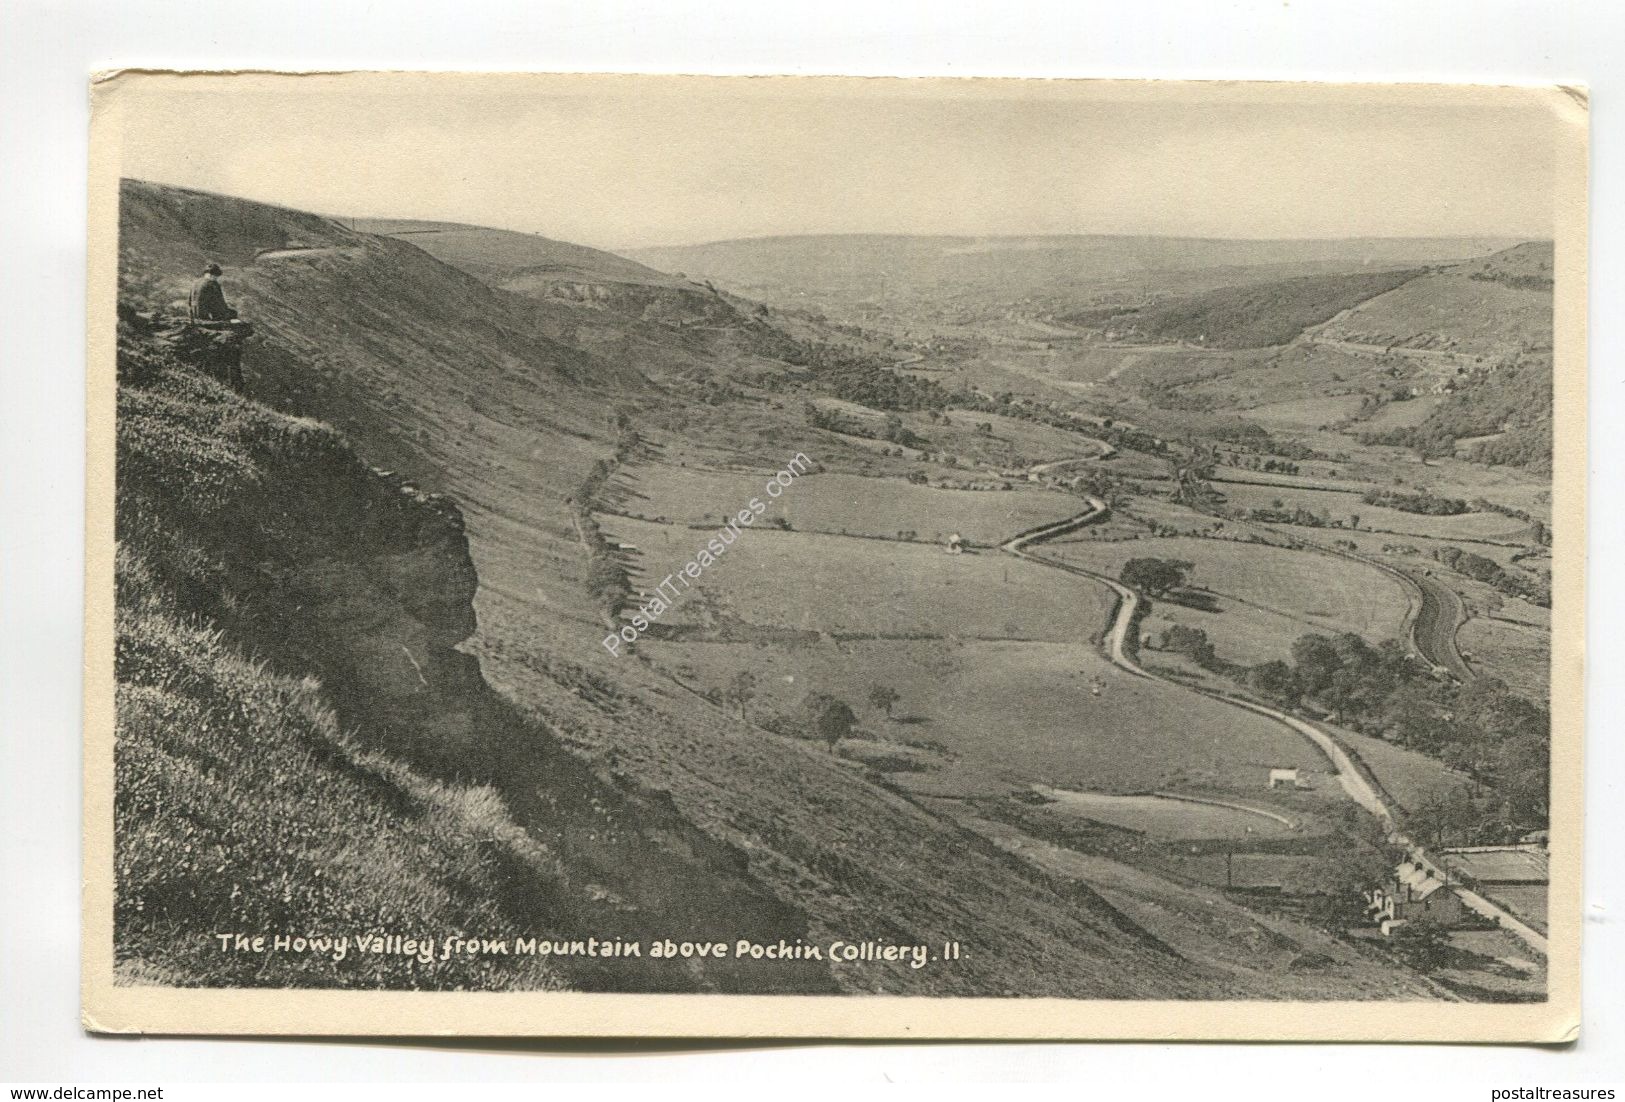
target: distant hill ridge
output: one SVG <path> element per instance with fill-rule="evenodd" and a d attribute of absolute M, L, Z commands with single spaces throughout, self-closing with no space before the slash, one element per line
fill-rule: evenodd
<path fill-rule="evenodd" d="M 1314 264 L 1391 268 L 1454 262 L 1491 253 L 1518 243 L 1516 238 L 1460 238 L 1308 240 L 1257 240 L 1113 235 L 1018 236 L 1005 237 L 874 235 L 789 236 L 728 240 L 699 245 L 627 249 L 625 256 L 665 271 L 682 271 L 740 292 L 787 296 L 796 292 L 865 294 L 886 286 L 907 286 L 924 295 L 942 296 L 961 286 L 1001 291 L 1009 297 L 1045 293 L 1055 287 L 1122 277 L 1144 272 L 1226 267 L 1263 267 Z"/>

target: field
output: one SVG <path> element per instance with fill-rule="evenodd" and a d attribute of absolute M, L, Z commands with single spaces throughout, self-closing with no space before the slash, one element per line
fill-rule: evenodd
<path fill-rule="evenodd" d="M 1251 664 L 1286 656 L 1293 640 L 1305 632 L 1355 632 L 1374 642 L 1401 636 L 1409 601 L 1401 584 L 1376 568 L 1339 557 L 1229 540 L 1170 537 L 1119 541 L 1065 541 L 1045 545 L 1041 553 L 1114 578 L 1129 558 L 1152 557 L 1190 561 L 1195 564 L 1189 585 L 1214 595 L 1218 612 L 1189 608 L 1171 599 L 1158 600 L 1146 629 L 1154 631 L 1156 616 L 1205 629 L 1224 659 Z"/>
<path fill-rule="evenodd" d="M 1422 422 L 1443 400 L 1443 396 L 1427 394 L 1403 401 L 1385 403 L 1375 414 L 1358 422 L 1350 431 L 1354 433 L 1374 432 L 1385 432 L 1393 429 L 1414 427 Z"/>
<path fill-rule="evenodd" d="M 1353 415 L 1361 408 L 1362 398 L 1357 394 L 1289 399 L 1249 408 L 1244 411 L 1246 416 L 1272 431 L 1287 430 L 1302 426 L 1317 427 L 1334 423 Z"/>
<path fill-rule="evenodd" d="M 1101 793 L 1043 789 L 1041 794 L 1053 801 L 1056 809 L 1095 821 L 1165 839 L 1187 839 L 1230 838 L 1252 834 L 1267 836 L 1288 833 L 1291 828 L 1274 818 L 1214 804 L 1175 799 L 1154 795 L 1114 795 Z"/>
<path fill-rule="evenodd" d="M 1515 691 L 1533 700 L 1544 700 L 1550 692 L 1550 630 L 1494 618 L 1480 616 L 1467 620 L 1458 633 L 1458 644 L 1475 670 L 1504 681 Z"/>
<path fill-rule="evenodd" d="M 1277 500 L 1288 509 L 1300 506 L 1346 525 L 1352 515 L 1359 515 L 1361 529 L 1393 534 L 1422 536 L 1448 540 L 1455 539 L 1519 542 L 1505 538 L 1528 527 L 1518 519 L 1491 512 L 1444 515 L 1426 515 L 1365 503 L 1358 495 L 1309 489 L 1223 483 L 1219 487 L 1230 507 L 1244 509 L 1275 509 Z"/>
<path fill-rule="evenodd" d="M 749 669 L 758 676 L 758 696 L 751 706 L 752 718 L 791 713 L 806 692 L 825 691 L 847 700 L 860 715 L 863 737 L 940 748 L 930 772 L 895 774 L 893 782 L 927 794 L 964 796 L 999 795 L 1038 784 L 1119 793 L 1220 788 L 1245 792 L 1252 801 L 1269 806 L 1263 781 L 1271 764 L 1324 770 L 1325 760 L 1302 738 L 1267 720 L 1165 684 L 1132 677 L 1107 663 L 1095 648 L 1083 643 L 1067 644 L 926 640 L 784 643 L 685 642 L 642 644 L 656 665 L 693 688 L 723 690 L 738 670 Z M 867 688 L 877 683 L 894 688 L 901 697 L 890 718 L 866 705 Z M 1320 795 L 1336 800 L 1339 792 L 1331 785 Z"/>
<path fill-rule="evenodd" d="M 1548 885 L 1496 885 L 1485 888 L 1485 894 L 1540 931 L 1545 932 L 1548 928 Z"/>
<path fill-rule="evenodd" d="M 1322 859 L 1312 855 L 1237 852 L 1228 861 L 1223 853 L 1205 853 L 1188 856 L 1172 854 L 1160 857 L 1157 863 L 1159 868 L 1165 867 L 1179 875 L 1215 887 L 1233 886 L 1240 889 L 1257 888 L 1293 888 L 1305 882 Z"/>
<path fill-rule="evenodd" d="M 1358 734 L 1344 728 L 1332 727 L 1333 731 L 1368 768 L 1384 791 L 1403 808 L 1412 809 L 1420 806 L 1432 796 L 1437 796 L 1462 787 L 1467 782 L 1463 776 L 1449 770 L 1438 760 L 1370 736 Z"/>
<path fill-rule="evenodd" d="M 651 519 L 659 517 L 678 523 L 724 523 L 756 496 L 770 507 L 763 521 L 783 517 L 796 531 L 835 533 L 894 538 L 901 532 L 915 532 L 914 538 L 942 545 L 955 532 L 974 544 L 995 544 L 1023 530 L 1082 512 L 1084 503 L 1069 495 L 1020 484 L 1009 490 L 954 490 L 915 485 L 896 478 L 879 478 L 833 472 L 802 476 L 776 501 L 765 496 L 764 483 L 771 473 L 641 464 L 617 476 L 618 508 Z"/>
<path fill-rule="evenodd" d="M 1328 337 L 1362 343 L 1446 349 L 1472 356 L 1495 356 L 1516 350 L 1534 334 L 1543 334 L 1550 341 L 1552 301 L 1550 292 L 1527 290 L 1447 272 L 1424 275 L 1387 293 L 1371 299 L 1324 327 Z"/>
<path fill-rule="evenodd" d="M 1109 591 L 1058 571 L 993 552 L 951 555 L 938 546 L 757 528 L 744 531 L 734 546 L 696 582 L 694 593 L 663 620 L 696 619 L 702 600 L 725 618 L 760 629 L 876 637 L 945 636 L 1087 643 L 1103 631 L 1111 605 Z M 600 524 L 611 537 L 636 546 L 635 583 L 651 593 L 666 575 L 679 570 L 703 546 L 710 532 L 604 516 Z"/>

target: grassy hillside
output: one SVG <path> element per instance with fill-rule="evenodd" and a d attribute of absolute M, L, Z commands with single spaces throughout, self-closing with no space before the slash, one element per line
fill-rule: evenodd
<path fill-rule="evenodd" d="M 213 933 L 285 931 L 324 936 L 399 929 L 513 932 L 516 918 L 498 902 L 512 891 L 505 878 L 518 872 L 538 880 L 555 875 L 545 851 L 514 825 L 500 797 L 490 787 L 443 785 L 383 755 L 362 750 L 345 733 L 319 682 L 278 674 L 230 645 L 220 631 L 184 617 L 142 557 L 124 550 L 118 556 L 118 681 L 116 958 L 125 982 L 179 984 L 551 988 L 569 987 L 575 980 L 541 959 L 456 961 L 438 969 L 352 952 L 347 966 L 324 955 L 216 956 Z"/>
<path fill-rule="evenodd" d="M 565 866 L 555 885 L 498 861 L 491 875 L 522 890 L 517 921 L 541 931 L 597 921 L 600 933 L 628 928 L 726 936 L 967 938 L 977 960 L 955 970 L 775 968 L 568 978 L 572 985 L 954 991 L 1180 995 L 1203 986 L 1081 886 L 1052 884 L 942 819 L 922 812 L 816 748 L 739 725 L 634 663 L 593 669 L 602 627 L 584 589 L 587 566 L 568 501 L 591 461 L 612 451 L 615 391 L 575 368 L 595 361 L 516 327 L 525 316 L 491 289 L 403 244 L 325 228 L 347 251 L 227 270 L 227 288 L 264 336 L 250 358 L 250 388 L 303 413 L 338 416 L 352 445 L 433 490 L 455 489 L 468 523 L 451 525 L 431 498 L 398 530 L 379 519 L 420 494 L 370 472 L 331 428 L 277 415 L 188 372 L 164 369 L 124 393 L 121 539 L 151 564 L 184 617 L 203 616 L 245 662 L 269 660 L 278 676 L 319 678 L 322 698 L 362 750 L 442 784 L 455 776 L 495 789 L 517 823 Z M 146 257 L 168 257 L 185 273 L 201 255 L 252 256 L 254 249 L 172 237 L 204 222 L 176 216 L 199 201 L 151 187 L 127 188 L 123 251 L 128 272 L 152 273 Z M 275 855 L 252 853 L 235 837 L 209 844 L 253 901 L 238 904 L 244 924 L 273 903 L 267 886 L 315 868 L 274 870 Z M 232 708 L 217 780 L 232 792 L 255 792 L 252 725 Z M 304 821 L 318 789 L 266 790 L 264 812 Z M 279 247 L 305 223 L 247 205 L 247 225 Z M 148 805 L 156 846 L 184 845 L 158 806 Z M 151 953 L 138 938 L 129 952 L 138 973 Z M 471 630 L 480 665 L 454 644 Z M 482 664 L 510 700 L 483 690 Z M 479 576 L 454 554 L 465 538 Z M 394 919 L 436 920 L 401 904 Z M 153 725 L 151 739 L 175 739 L 168 723 Z M 205 878 L 191 892 L 231 892 Z"/>
<path fill-rule="evenodd" d="M 541 299 L 490 285 L 410 244 L 258 204 L 131 183 L 126 186 L 120 255 L 134 303 L 169 302 L 206 257 L 222 258 L 228 294 L 260 330 L 247 359 L 247 399 L 174 369 L 130 375 L 121 423 L 121 538 L 147 563 L 181 620 L 219 631 L 229 653 L 292 682 L 312 677 L 359 758 L 411 785 L 446 785 L 483 825 L 499 800 L 508 818 L 474 833 L 493 870 L 438 912 L 399 913 L 428 922 L 485 920 L 467 907 L 484 898 L 517 926 L 753 936 L 964 942 L 967 955 L 952 968 L 724 968 L 511 978 L 511 982 L 659 988 L 1144 997 L 1260 997 L 1282 991 L 1348 998 L 1425 992 L 1413 977 L 1355 954 L 1314 977 L 1286 976 L 1279 942 L 1255 948 L 1241 968 L 1190 945 L 1175 951 L 1106 903 L 1084 878 L 1053 875 L 901 791 L 880 772 L 723 710 L 640 658 L 606 656 L 602 606 L 587 584 L 602 559 L 590 525 L 598 494 L 620 467 L 708 449 L 776 467 L 805 428 L 800 409 L 766 389 L 726 390 L 667 368 L 725 373 L 756 353 L 648 313 L 634 298 Z M 247 754 L 255 728 L 229 701 L 211 783 L 265 802 L 258 815 L 327 824 L 305 806 L 338 791 L 309 778 L 287 791 L 263 784 Z M 256 873 L 253 918 L 273 912 L 282 875 L 316 878 L 317 865 Z M 213 867 L 256 869 L 273 859 L 232 838 Z M 356 816 L 415 813 L 388 791 Z M 1069 628 L 1075 638 L 1097 631 L 1101 610 L 1092 599 Z M 177 836 L 174 816 L 150 810 L 145 824 L 163 840 Z M 202 795 L 178 785 L 162 807 L 201 805 Z M 794 588 L 796 563 L 760 586 Z M 536 845 L 552 873 L 521 864 Z M 486 898 L 504 884 L 519 897 Z M 205 878 L 199 892 L 230 891 Z M 1318 936 L 1299 926 L 1297 947 Z"/>
<path fill-rule="evenodd" d="M 1367 299 L 1400 286 L 1421 273 L 1417 268 L 1389 271 L 1310 277 L 1224 288 L 1124 313 L 1098 311 L 1065 319 L 1112 329 L 1125 339 L 1197 342 L 1218 348 L 1257 348 L 1287 344 L 1308 328 L 1321 323 Z"/>
<path fill-rule="evenodd" d="M 1492 371 L 1480 369 L 1463 377 L 1454 392 L 1444 397 L 1418 424 L 1376 431 L 1365 428 L 1360 435 L 1369 442 L 1407 446 L 1429 456 L 1447 456 L 1457 451 L 1458 441 L 1470 440 L 1465 446 L 1467 457 L 1478 462 L 1522 467 L 1538 473 L 1550 472 L 1552 441 L 1552 369 L 1549 355 L 1530 355 L 1511 366 Z"/>
<path fill-rule="evenodd" d="M 1364 303 L 1323 327 L 1321 338 L 1361 345 L 1404 348 L 1476 358 L 1477 362 L 1509 362 L 1522 353 L 1550 351 L 1552 329 L 1551 243 L 1524 243 L 1489 257 L 1432 272 Z"/>
<path fill-rule="evenodd" d="M 218 956 L 212 935 L 225 930 L 322 936 L 379 933 L 651 937 L 675 929 L 720 936 L 805 931 L 805 919 L 743 876 L 744 857 L 695 831 L 663 805 L 603 782 L 489 689 L 475 660 L 455 648 L 476 625 L 470 601 L 477 586 L 458 509 L 375 472 L 327 425 L 277 414 L 227 391 L 172 354 L 129 312 L 121 325 L 117 521 L 118 556 L 117 955 L 128 982 L 338 986 L 771 990 L 832 987 L 822 968 L 788 968 L 774 974 L 649 961 L 619 968 L 525 957 L 460 959 L 433 967 L 355 953 L 343 961 L 317 955 Z"/>
<path fill-rule="evenodd" d="M 495 285 L 507 285 L 518 279 L 546 277 L 559 280 L 608 281 L 651 286 L 675 287 L 687 285 L 685 281 L 608 252 L 531 234 L 455 223 L 380 219 L 357 219 L 351 224 L 364 232 L 400 238 L 444 261 Z"/>

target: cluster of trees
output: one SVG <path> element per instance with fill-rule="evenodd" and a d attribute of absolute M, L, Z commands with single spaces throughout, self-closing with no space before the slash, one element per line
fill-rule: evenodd
<path fill-rule="evenodd" d="M 1218 671 L 1225 667 L 1204 630 L 1181 625 L 1175 625 L 1162 632 L 1160 644 L 1162 650 L 1184 655 L 1203 668 Z"/>
<path fill-rule="evenodd" d="M 1469 278 L 1476 281 L 1501 283 L 1512 288 L 1550 292 L 1554 289 L 1554 281 L 1551 275 L 1519 274 L 1495 270 L 1470 273 Z"/>
<path fill-rule="evenodd" d="M 1495 438 L 1478 442 L 1469 449 L 1468 456 L 1472 461 L 1495 465 L 1515 466 L 1542 473 L 1550 472 L 1552 449 L 1552 427 L 1549 420 L 1532 425 L 1512 429 Z"/>
<path fill-rule="evenodd" d="M 813 691 L 806 694 L 795 706 L 792 713 L 763 716 L 758 722 L 760 726 L 780 734 L 824 741 L 833 749 L 858 728 L 858 714 L 849 703 L 827 692 Z M 732 678 L 723 692 L 710 694 L 713 700 L 736 707 L 742 720 L 747 718 L 747 707 L 757 696 L 758 680 L 751 671 L 741 671 Z M 889 718 L 901 697 L 893 687 L 877 683 L 870 687 L 866 698 L 869 705 Z"/>
<path fill-rule="evenodd" d="M 1234 465 L 1240 468 L 1258 471 L 1296 475 L 1300 473 L 1300 467 L 1298 463 L 1255 455 L 1239 455 L 1232 458 Z"/>
<path fill-rule="evenodd" d="M 1218 403 L 1212 395 L 1203 393 L 1187 393 L 1182 388 L 1195 380 L 1187 380 L 1182 382 L 1149 381 L 1140 385 L 1139 392 L 1142 399 L 1159 409 L 1186 412 L 1209 413 L 1218 408 Z"/>
<path fill-rule="evenodd" d="M 907 429 L 898 413 L 890 413 L 884 419 L 883 426 L 876 430 L 868 419 L 845 416 L 838 411 L 822 409 L 811 402 L 807 402 L 804 411 L 809 425 L 815 428 L 871 439 L 883 440 L 900 446 L 896 455 L 904 456 L 903 447 L 922 449 L 929 446 L 930 442 Z"/>
<path fill-rule="evenodd" d="M 1470 508 L 1465 500 L 1438 496 L 1426 491 L 1408 492 L 1393 490 L 1369 489 L 1362 494 L 1361 500 L 1367 504 L 1425 515 L 1458 515 L 1468 512 Z"/>
<path fill-rule="evenodd" d="M 1431 556 L 1437 561 L 1457 572 L 1490 585 L 1505 595 L 1524 598 L 1544 607 L 1550 607 L 1551 597 L 1549 584 L 1530 578 L 1522 577 L 1506 570 L 1492 559 L 1451 546 L 1434 549 Z"/>
<path fill-rule="evenodd" d="M 1301 505 L 1288 508 L 1278 499 L 1269 507 L 1256 507 L 1244 510 L 1236 510 L 1234 515 L 1240 518 L 1263 523 L 1286 524 L 1319 528 L 1337 526 L 1324 511 L 1317 513 Z M 1358 515 L 1351 517 L 1352 527 L 1357 527 Z"/>
<path fill-rule="evenodd" d="M 1438 682 L 1393 639 L 1373 647 L 1357 634 L 1306 634 L 1293 643 L 1291 663 L 1277 660 L 1250 667 L 1243 676 L 1248 687 L 1290 708 L 1317 706 L 1331 711 L 1344 726 L 1432 755 L 1473 778 L 1481 788 L 1479 813 L 1528 826 L 1544 825 L 1548 811 L 1550 720 L 1547 710 L 1513 693 L 1502 681 L 1482 677 L 1462 686 Z"/>
<path fill-rule="evenodd" d="M 933 379 L 924 379 L 891 370 L 888 365 L 866 359 L 842 361 L 814 369 L 814 380 L 819 389 L 833 396 L 881 410 L 905 412 L 948 408 L 986 400 L 972 391 L 950 390 Z"/>
<path fill-rule="evenodd" d="M 1499 437 L 1476 444 L 1469 456 L 1477 461 L 1522 467 L 1542 474 L 1551 470 L 1552 375 L 1550 357 L 1546 354 L 1532 354 L 1505 368 L 1479 368 L 1459 378 L 1456 389 L 1417 426 L 1361 435 L 1362 443 L 1408 447 L 1424 459 L 1454 455 L 1457 440 L 1500 433 Z"/>
<path fill-rule="evenodd" d="M 1408 448 L 1425 463 L 1428 459 L 1443 458 L 1453 455 L 1455 451 L 1456 434 L 1441 425 L 1424 423 L 1420 426 L 1395 429 L 1384 432 L 1359 434 L 1359 440 L 1366 445 L 1388 445 Z"/>

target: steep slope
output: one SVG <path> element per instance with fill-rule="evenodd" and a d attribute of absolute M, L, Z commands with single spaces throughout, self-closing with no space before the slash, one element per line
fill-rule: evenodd
<path fill-rule="evenodd" d="M 744 857 L 690 827 L 665 804 L 602 781 L 488 688 L 476 660 L 456 647 L 476 627 L 471 601 L 477 585 L 460 513 L 450 501 L 414 490 L 367 467 L 330 427 L 277 414 L 227 391 L 166 350 L 132 311 L 121 317 L 117 527 L 118 635 L 117 954 L 126 981 L 257 985 L 722 990 L 833 989 L 823 967 L 787 967 L 775 973 L 656 960 L 620 965 L 504 954 L 432 964 L 364 955 L 353 938 L 373 934 L 654 938 L 677 928 L 693 935 L 775 937 L 806 930 L 806 920 L 746 877 Z M 222 955 L 214 935 L 234 931 L 351 938 L 350 954 Z"/>
<path fill-rule="evenodd" d="M 1483 361 L 1511 363 L 1521 354 L 1550 351 L 1552 327 L 1552 245 L 1548 242 L 1524 243 L 1480 260 L 1454 265 L 1422 276 L 1364 302 L 1327 323 L 1316 333 L 1319 339 L 1367 346 L 1419 350 Z"/>
<path fill-rule="evenodd" d="M 689 282 L 611 253 L 534 234 L 448 222 L 377 219 L 354 219 L 353 227 L 374 234 L 404 238 L 447 263 L 474 274 L 489 284 L 501 286 L 520 279 L 621 283 L 654 287 L 689 287 Z"/>
<path fill-rule="evenodd" d="M 207 258 L 225 264 L 227 291 L 259 331 L 244 359 L 250 394 L 278 408 L 319 417 L 359 443 L 371 463 L 458 498 L 475 533 L 510 523 L 544 535 L 547 551 L 532 569 L 557 580 L 539 600 L 555 616 L 597 621 L 597 610 L 584 595 L 585 569 L 568 500 L 596 463 L 613 453 L 614 403 L 646 400 L 651 390 L 634 362 L 582 352 L 548 337 L 531 301 L 493 289 L 402 241 L 359 233 L 313 215 L 209 194 L 126 181 L 122 191 L 120 253 L 126 300 L 148 307 L 183 300 L 188 283 Z M 546 457 L 536 445 L 537 433 L 547 435 Z"/>
<path fill-rule="evenodd" d="M 719 914 L 736 936 L 964 943 L 965 958 L 951 966 L 710 969 L 680 977 L 685 983 L 851 991 L 1123 997 L 1255 997 L 1288 989 L 1275 954 L 1260 954 L 1256 968 L 1216 968 L 1181 958 L 1077 881 L 1049 876 L 818 748 L 747 725 L 635 660 L 605 657 L 600 605 L 589 592 L 593 542 L 580 523 L 605 472 L 628 447 L 658 450 L 671 430 L 641 439 L 627 431 L 687 409 L 694 397 L 650 383 L 646 363 L 563 340 L 544 302 L 488 286 L 400 238 L 383 238 L 276 208 L 143 185 L 127 185 L 120 252 L 143 302 L 166 301 L 210 254 L 227 262 L 227 290 L 261 332 L 247 362 L 249 392 L 284 410 L 336 424 L 354 452 L 320 428 L 278 429 L 216 529 L 190 513 L 194 494 L 148 509 L 156 534 L 210 530 L 220 538 L 200 548 L 181 546 L 170 560 L 176 592 L 201 591 L 197 606 L 292 675 L 315 673 L 361 748 L 433 778 L 449 769 L 498 791 L 516 826 L 556 852 L 569 875 L 523 912 L 537 920 L 574 899 L 632 905 L 634 920 L 675 934 L 719 932 Z M 473 575 L 448 558 L 450 515 L 424 525 L 427 549 L 370 526 L 372 491 L 345 493 L 324 455 L 349 470 L 358 454 L 458 503 Z M 624 347 L 704 365 L 705 345 L 688 345 L 688 331 L 581 303 L 562 303 L 630 336 Z M 153 465 L 153 495 L 161 493 L 167 467 L 192 465 L 262 414 L 215 389 L 221 423 Z M 1418 991 L 1389 969 L 1351 965 L 1319 978 L 1323 998 Z M 760 400 L 749 408 L 776 449 L 788 443 L 789 422 Z M 319 455 L 279 466 L 285 438 L 309 432 Z M 276 551 L 268 583 L 259 558 L 231 534 L 248 530 Z M 349 594 L 362 583 L 385 591 L 352 606 Z M 475 623 L 460 596 L 474 584 Z M 679 978 L 655 974 L 646 983 L 678 986 Z"/>
<path fill-rule="evenodd" d="M 1212 348 L 1243 349 L 1285 345 L 1305 331 L 1370 298 L 1396 288 L 1421 274 L 1417 269 L 1402 270 L 1302 277 L 1292 279 L 1228 287 L 1128 311 L 1098 310 L 1062 319 L 1114 331 L 1120 339 L 1197 342 Z"/>
<path fill-rule="evenodd" d="M 549 336 L 607 358 L 637 363 L 650 376 L 677 382 L 714 381 L 720 378 L 782 373 L 808 361 L 810 346 L 835 343 L 884 357 L 893 350 L 865 343 L 860 335 L 777 314 L 758 303 L 721 292 L 713 286 L 655 270 L 614 254 L 519 232 L 449 223 L 358 220 L 355 225 L 408 242 L 495 287 L 534 301 L 537 321 Z"/>
<path fill-rule="evenodd" d="M 190 272 L 208 255 L 225 258 L 227 287 L 261 333 L 248 361 L 249 388 L 292 410 L 338 421 L 356 449 L 465 504 L 466 536 L 479 579 L 476 649 L 526 713 L 481 693 L 479 667 L 450 644 L 475 625 L 465 604 L 476 575 L 465 568 L 435 579 L 421 550 L 390 554 L 363 503 L 332 480 L 369 481 L 330 430 L 298 420 L 263 430 L 265 459 L 284 455 L 290 435 L 337 460 L 257 469 L 228 448 L 223 466 L 243 492 L 220 517 L 199 516 L 221 436 L 254 428 L 254 409 L 204 382 L 167 372 L 130 413 L 122 427 L 134 445 L 121 487 L 164 556 L 174 592 L 186 593 L 254 654 L 316 676 L 360 746 L 433 776 L 444 769 L 497 786 L 520 824 L 588 846 L 608 836 L 623 872 L 590 879 L 607 900 L 669 900 L 635 914 L 664 917 L 666 931 L 734 937 L 968 937 L 986 949 L 961 970 L 850 971 L 836 982 L 862 990 L 1012 990 L 1112 994 L 1194 991 L 1169 952 L 1135 932 L 1086 889 L 1060 889 L 795 740 L 762 739 L 638 667 L 589 669 L 600 634 L 570 500 L 594 462 L 612 454 L 616 395 L 655 401 L 653 389 L 616 390 L 617 371 L 588 371 L 599 362 L 522 328 L 530 309 L 408 245 L 249 203 L 140 185 L 126 186 L 121 254 L 126 273 Z M 757 968 L 754 983 L 819 991 L 825 971 Z M 703 838 L 725 879 L 672 854 Z M 145 279 L 148 303 L 168 300 L 187 276 Z M 627 811 L 620 821 L 588 825 L 609 794 Z M 424 600 L 452 618 L 430 622 L 399 606 Z M 548 729 L 557 732 L 580 757 L 549 749 Z M 228 784 L 253 788 L 236 761 Z M 202 387 L 208 395 L 163 393 L 173 386 Z M 196 548 L 187 535 L 201 529 L 215 538 Z M 425 568 L 390 578 L 396 562 Z M 701 916 L 729 914 L 725 932 Z M 820 916 L 803 926 L 802 901 Z M 536 902 L 537 922 L 557 903 Z"/>

